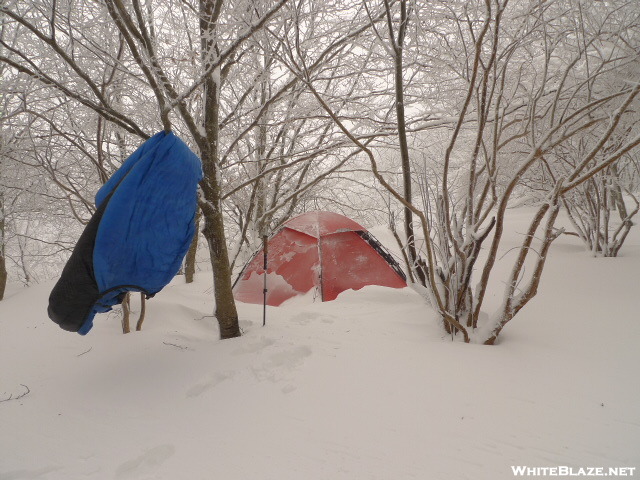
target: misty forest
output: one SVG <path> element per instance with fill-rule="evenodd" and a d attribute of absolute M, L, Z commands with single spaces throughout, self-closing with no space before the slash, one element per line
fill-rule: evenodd
<path fill-rule="evenodd" d="M 0 299 L 8 280 L 29 285 L 58 275 L 79 234 L 95 210 L 94 193 L 140 143 L 162 129 L 181 136 L 202 159 L 204 175 L 199 191 L 198 231 L 183 268 L 188 283 L 196 270 L 212 270 L 217 318 L 223 339 L 239 335 L 238 316 L 231 289 L 234 273 L 260 245 L 261 239 L 297 213 L 315 209 L 342 212 L 366 224 L 386 224 L 393 230 L 409 280 L 437 314 L 443 330 L 467 342 L 494 343 L 505 325 L 537 294 L 550 245 L 561 235 L 576 235 L 594 256 L 616 257 L 638 213 L 640 118 L 638 110 L 640 11 L 634 1 L 586 2 L 575 0 L 539 1 L 269 1 L 51 1 L 4 1 L 0 39 L 1 110 L 0 153 Z M 492 284 L 496 259 L 505 231 L 505 212 L 516 205 L 536 206 L 508 274 L 496 280 L 504 292 L 499 310 L 486 313 L 483 302 Z M 560 210 L 570 218 L 569 229 L 555 225 Z"/>
<path fill-rule="evenodd" d="M 0 0 L 0 446 L 0 479 L 328 479 L 507 479 L 522 475 L 584 475 L 588 466 L 608 477 L 633 475 L 640 466 L 640 391 L 637 384 L 640 232 L 640 3 L 630 0 Z M 146 142 L 175 135 L 193 152 L 198 176 L 192 185 L 183 250 L 157 297 L 128 282 L 79 335 L 63 331 L 46 317 L 55 281 L 68 273 L 73 252 L 104 211 L 112 225 L 129 213 L 100 205 L 125 161 Z M 348 222 L 329 231 L 291 226 L 311 215 Z M 162 253 L 170 237 L 148 232 L 158 246 L 131 257 L 129 269 Z M 166 224 L 179 223 L 168 207 L 189 203 L 168 182 L 164 193 Z M 290 263 L 309 241 L 316 259 L 294 269 Z M 330 267 L 337 282 L 359 275 L 366 281 L 329 292 Z M 137 248 L 136 239 L 111 236 L 109 249 Z M 308 285 L 298 290 L 284 281 L 286 267 Z M 256 301 L 247 301 L 240 278 L 255 288 Z M 396 279 L 388 283 L 376 278 L 379 263 Z M 143 216 L 145 201 L 120 204 Z M 329 247 L 347 249 L 329 267 Z M 122 231 L 145 231 L 144 217 L 127 227 Z M 267 295 L 285 295 L 267 306 Z"/>

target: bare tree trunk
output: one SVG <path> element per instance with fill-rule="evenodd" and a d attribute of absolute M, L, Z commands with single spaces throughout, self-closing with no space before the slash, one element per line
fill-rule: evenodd
<path fill-rule="evenodd" d="M 393 38 L 393 33 L 390 29 L 390 34 L 394 55 L 394 67 L 395 101 L 403 183 L 403 194 L 405 201 L 412 203 L 412 175 L 406 127 L 404 89 L 404 80 L 403 47 L 408 21 L 406 0 L 401 0 L 400 5 L 400 24 L 398 29 L 397 38 Z M 413 225 L 413 214 L 410 208 L 404 207 L 404 223 L 407 242 L 407 251 L 411 269 L 414 271 L 421 285 L 426 285 L 426 279 L 423 270 L 417 266 L 417 256 L 415 244 L 415 235 Z M 389 25 L 391 25 L 392 16 L 389 8 L 387 12 Z"/>
<path fill-rule="evenodd" d="M 136 331 L 141 331 L 142 327 L 142 324 L 145 318 L 146 308 L 146 297 L 144 293 L 140 291 L 141 301 L 141 309 L 139 318 L 136 325 Z"/>
<path fill-rule="evenodd" d="M 409 260 L 405 246 L 402 242 L 397 232 L 394 216 L 391 215 L 389 226 L 392 233 L 396 241 L 406 266 L 409 280 L 413 283 L 415 280 L 413 273 L 414 269 L 412 264 Z"/>
<path fill-rule="evenodd" d="M 220 208 L 215 208 L 210 203 L 204 209 L 204 227 L 203 232 L 209 246 L 214 280 L 214 294 L 216 305 L 215 315 L 219 323 L 221 338 L 225 339 L 240 336 L 238 321 L 238 316 L 232 290 L 231 273 L 224 229 L 222 212 Z"/>
<path fill-rule="evenodd" d="M 620 219 L 622 222 L 629 216 L 623 197 L 622 189 L 621 189 L 619 181 L 620 177 L 617 164 L 613 164 L 609 169 L 611 176 L 613 180 L 611 188 L 611 194 L 613 201 L 612 209 L 618 210 Z"/>
<path fill-rule="evenodd" d="M 0 302 L 4 297 L 8 274 L 6 269 L 5 250 L 4 242 L 5 236 L 5 227 L 4 212 L 3 197 L 0 193 Z"/>
<path fill-rule="evenodd" d="M 4 297 L 8 274 L 6 268 L 5 260 L 4 256 L 0 253 L 0 299 L 1 301 Z"/>
<path fill-rule="evenodd" d="M 197 249 L 198 245 L 199 229 L 201 214 L 199 209 L 198 211 L 195 220 L 196 227 L 194 237 L 192 241 L 189 249 L 186 256 L 185 263 L 185 279 L 186 283 L 193 283 L 195 274 L 196 258 Z"/>
<path fill-rule="evenodd" d="M 203 233 L 209 247 L 214 280 L 215 314 L 219 324 L 221 338 L 225 339 L 240 336 L 237 311 L 232 291 L 231 272 L 223 221 L 223 213 L 220 207 L 220 192 L 215 175 L 206 175 L 207 181 L 203 183 L 203 191 L 206 202 L 202 206 L 204 222 Z M 213 162 L 204 160 L 207 156 L 203 155 L 203 164 L 210 164 Z"/>
<path fill-rule="evenodd" d="M 230 267 L 221 201 L 222 193 L 219 181 L 219 93 L 221 77 L 219 68 L 213 70 L 207 77 L 204 83 L 204 124 L 205 136 L 199 144 L 204 176 L 201 186 L 203 197 L 200 202 L 204 223 L 203 233 L 209 247 L 214 280 L 215 314 L 219 324 L 221 338 L 225 339 L 240 336 L 237 310 L 233 296 L 231 279 L 232 273 Z M 210 67 L 217 58 L 217 22 L 222 6 L 222 0 L 200 0 L 200 29 L 202 48 L 202 58 L 204 70 L 208 71 Z"/>
<path fill-rule="evenodd" d="M 130 293 L 126 293 L 124 299 L 122 303 L 122 311 L 123 315 L 122 320 L 122 328 L 123 334 L 130 333 Z"/>

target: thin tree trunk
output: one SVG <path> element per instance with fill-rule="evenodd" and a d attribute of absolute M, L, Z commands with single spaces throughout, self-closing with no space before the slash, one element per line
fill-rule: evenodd
<path fill-rule="evenodd" d="M 123 334 L 130 333 L 130 294 L 126 292 L 124 299 L 122 303 L 122 310 L 123 314 L 122 321 L 122 328 Z"/>
<path fill-rule="evenodd" d="M 611 195 L 613 198 L 613 202 L 612 209 L 618 209 L 620 220 L 623 221 L 628 217 L 628 213 L 623 197 L 622 190 L 620 186 L 619 179 L 619 175 L 618 171 L 617 164 L 613 164 L 610 168 L 610 174 L 613 180 L 611 187 Z"/>
<path fill-rule="evenodd" d="M 201 214 L 199 209 L 195 218 L 195 225 L 196 225 L 194 237 L 192 241 L 189 249 L 186 256 L 185 263 L 185 279 L 186 283 L 193 283 L 195 274 L 196 266 L 196 256 L 198 244 L 199 229 Z"/>
<path fill-rule="evenodd" d="M 5 228 L 3 196 L 0 192 L 0 302 L 4 297 L 8 274 L 6 269 L 5 248 Z"/>
<path fill-rule="evenodd" d="M 408 275 L 408 279 L 413 283 L 415 281 L 413 273 L 414 271 L 414 267 L 409 260 L 405 247 L 402 242 L 397 232 L 395 224 L 395 219 L 392 218 L 390 224 L 390 228 L 399 248 L 406 266 Z"/>
<path fill-rule="evenodd" d="M 3 247 L 0 245 L 0 299 L 1 301 L 4 297 L 8 274 L 6 268 L 6 263 L 4 255 Z"/>
<path fill-rule="evenodd" d="M 201 184 L 203 197 L 200 203 L 204 223 L 203 234 L 209 247 L 214 280 L 215 314 L 219 324 L 221 338 L 225 339 L 240 336 L 238 316 L 232 291 L 231 272 L 221 202 L 222 195 L 219 177 L 219 94 L 221 77 L 219 69 L 214 69 L 207 77 L 204 83 L 204 129 L 205 137 L 200 139 L 199 145 L 203 167 L 204 178 Z M 223 0 L 200 0 L 200 17 L 201 53 L 204 70 L 207 72 L 217 57 L 218 48 L 217 41 L 217 22 L 223 4 Z"/>
<path fill-rule="evenodd" d="M 231 275 L 222 211 L 219 207 L 219 192 L 217 182 L 214 178 L 209 177 L 209 181 L 203 187 L 205 199 L 213 197 L 218 199 L 215 204 L 209 200 L 203 207 L 204 228 L 203 233 L 209 247 L 214 279 L 215 315 L 219 324 L 221 338 L 225 339 L 240 336 L 237 312 L 232 290 Z"/>
<path fill-rule="evenodd" d="M 146 308 L 146 298 L 145 294 L 142 292 L 140 293 L 141 299 L 141 309 L 139 318 L 136 325 L 136 331 L 141 331 L 143 322 L 145 318 Z"/>
<path fill-rule="evenodd" d="M 263 173 L 266 167 L 267 137 L 267 125 L 269 109 L 266 105 L 267 93 L 269 77 L 268 66 L 269 62 L 265 55 L 262 62 L 263 70 L 262 80 L 260 86 L 260 108 L 264 110 L 259 122 L 258 134 L 257 157 L 257 174 L 259 175 Z M 265 226 L 269 223 L 264 216 L 267 200 L 267 178 L 260 178 L 256 186 L 256 207 L 254 219 L 256 223 L 256 233 L 259 239 L 268 234 Z"/>
<path fill-rule="evenodd" d="M 406 1 L 402 0 L 401 5 L 401 17 L 397 41 L 391 36 L 394 52 L 394 72 L 397 122 L 403 181 L 403 194 L 405 201 L 412 203 L 412 182 L 411 167 L 406 128 L 406 123 L 404 101 L 404 86 L 403 75 L 404 71 L 403 60 L 403 44 L 408 21 Z M 404 206 L 404 223 L 407 242 L 407 251 L 411 267 L 415 272 L 421 284 L 425 286 L 426 280 L 424 273 L 417 265 L 417 254 L 415 244 L 415 235 L 413 225 L 413 212 L 408 208 Z"/>

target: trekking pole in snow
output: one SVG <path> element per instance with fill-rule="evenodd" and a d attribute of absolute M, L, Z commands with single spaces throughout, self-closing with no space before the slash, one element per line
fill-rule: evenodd
<path fill-rule="evenodd" d="M 263 326 L 267 325 L 266 324 L 266 319 L 267 291 L 267 269 L 268 265 L 267 260 L 267 241 L 268 237 L 265 235 L 263 235 L 263 267 L 264 271 L 263 286 Z"/>

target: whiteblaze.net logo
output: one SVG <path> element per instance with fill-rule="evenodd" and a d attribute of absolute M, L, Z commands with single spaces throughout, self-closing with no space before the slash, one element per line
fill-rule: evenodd
<path fill-rule="evenodd" d="M 525 477 L 530 476 L 535 477 L 550 476 L 573 477 L 629 477 L 634 476 L 636 467 L 578 467 L 580 468 L 566 466 L 546 467 L 511 466 L 512 471 L 514 476 L 521 476 Z"/>

